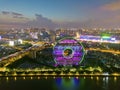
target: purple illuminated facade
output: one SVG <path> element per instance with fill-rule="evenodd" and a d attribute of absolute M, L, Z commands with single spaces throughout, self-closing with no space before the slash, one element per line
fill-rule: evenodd
<path fill-rule="evenodd" d="M 55 45 L 53 52 L 53 55 L 57 65 L 65 65 L 63 66 L 70 65 L 78 65 L 82 60 L 84 56 L 84 50 L 82 45 L 76 40 L 72 38 L 65 38 L 61 40 Z"/>

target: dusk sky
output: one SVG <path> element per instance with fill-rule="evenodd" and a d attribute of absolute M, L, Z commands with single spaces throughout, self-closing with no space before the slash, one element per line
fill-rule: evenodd
<path fill-rule="evenodd" d="M 119 27 L 120 25 L 120 0 L 0 0 L 0 28 L 22 27 L 30 27 L 28 26 L 35 27 L 51 27 L 49 28 L 58 27 L 97 27 L 97 28 L 101 27 L 110 28 Z"/>

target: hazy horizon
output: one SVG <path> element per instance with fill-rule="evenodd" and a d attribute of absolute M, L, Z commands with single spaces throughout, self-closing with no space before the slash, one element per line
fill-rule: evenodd
<path fill-rule="evenodd" d="M 59 27 L 72 28 L 70 27 L 77 28 L 82 27 L 82 28 L 86 27 L 101 28 L 99 27 L 106 28 L 116 28 L 120 26 L 120 15 L 119 17 L 120 11 L 119 13 L 120 7 L 120 0 L 78 0 L 18 0 L 0 0 L 0 28 L 18 28 L 37 27 L 57 28 Z"/>

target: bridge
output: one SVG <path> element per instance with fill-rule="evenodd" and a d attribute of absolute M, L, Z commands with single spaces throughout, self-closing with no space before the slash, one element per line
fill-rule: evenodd
<path fill-rule="evenodd" d="M 29 48 L 15 53 L 8 56 L 4 57 L 0 59 L 0 67 L 5 67 L 14 62 L 24 57 L 24 56 L 28 56 L 33 59 L 37 58 L 36 57 L 36 52 L 45 48 L 44 46 L 39 46 L 35 47 L 37 46 L 31 46 L 33 47 L 29 47 Z"/>

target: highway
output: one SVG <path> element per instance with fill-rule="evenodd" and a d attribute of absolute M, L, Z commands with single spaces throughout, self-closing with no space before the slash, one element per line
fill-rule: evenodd
<path fill-rule="evenodd" d="M 109 49 L 111 50 L 107 50 L 98 48 L 87 48 L 89 49 L 85 49 L 85 50 L 98 51 L 103 52 L 116 54 L 120 54 L 120 51 L 116 50 L 118 51 L 113 50 Z"/>

